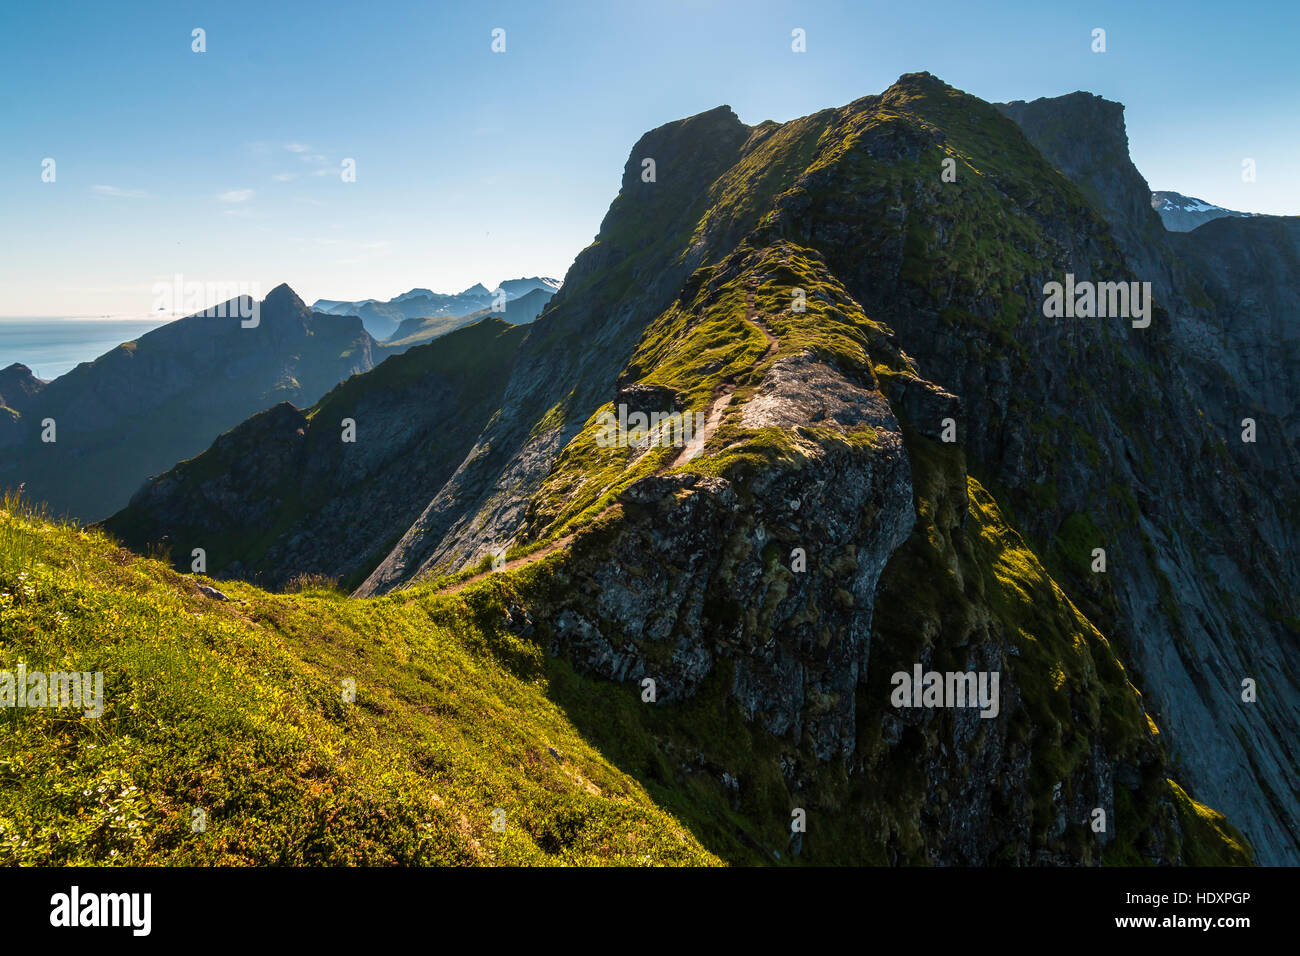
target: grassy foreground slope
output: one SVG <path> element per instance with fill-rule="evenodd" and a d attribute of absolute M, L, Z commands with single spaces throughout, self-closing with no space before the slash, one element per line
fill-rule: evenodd
<path fill-rule="evenodd" d="M 220 582 L 230 601 L 218 601 L 199 590 L 205 580 L 130 554 L 103 533 L 49 522 L 11 497 L 0 506 L 0 670 L 101 671 L 105 676 L 104 713 L 98 720 L 55 709 L 0 710 L 0 864 L 506 865 L 512 864 L 925 863 L 925 782 L 909 751 L 895 767 L 873 733 L 864 740 L 863 759 L 874 771 L 845 777 L 845 767 L 821 765 L 809 791 L 790 794 L 775 767 L 789 747 L 744 719 L 726 697 L 731 665 L 723 663 L 695 699 L 645 707 L 633 685 L 584 677 L 543 650 L 546 641 L 512 636 L 512 615 L 544 614 L 556 574 L 566 575 L 566 551 L 445 595 L 432 584 L 365 601 L 310 587 L 275 595 L 239 582 Z M 1249 863 L 1249 847 L 1232 826 L 1162 776 L 1144 783 L 1140 806 L 1127 807 L 1105 863 L 1140 863 L 1138 836 L 1162 830 L 1151 810 L 1173 796 L 1183 843 L 1164 851 L 1187 864 Z M 787 830 L 791 805 L 806 805 L 819 822 L 799 853 Z M 1086 660 L 1099 652 L 1081 649 L 1081 687 L 1097 683 Z M 590 529 L 598 539 L 619 519 L 611 514 Z M 196 808 L 206 812 L 206 832 L 193 831 Z M 355 681 L 355 704 L 343 700 L 343 682 Z M 737 793 L 728 792 L 720 767 L 739 781 Z M 880 650 L 892 659 L 887 619 Z M 500 808 L 505 829 L 493 830 L 493 811 Z M 1021 676 L 1040 669 L 1031 654 Z M 865 726 L 879 724 L 865 707 Z"/>
<path fill-rule="evenodd" d="M 446 599 L 355 601 L 323 589 L 276 595 L 236 582 L 222 582 L 228 602 L 203 595 L 199 580 L 128 553 L 101 532 L 54 524 L 8 496 L 0 509 L 0 670 L 104 672 L 104 712 L 97 720 L 63 708 L 0 710 L 0 864 L 707 864 L 717 862 L 682 825 L 655 806 L 642 787 L 595 752 L 547 695 L 543 652 L 491 627 L 457 626 L 438 611 Z M 355 680 L 355 703 L 344 702 L 344 680 Z M 195 832 L 196 808 L 206 813 L 206 831 Z"/>

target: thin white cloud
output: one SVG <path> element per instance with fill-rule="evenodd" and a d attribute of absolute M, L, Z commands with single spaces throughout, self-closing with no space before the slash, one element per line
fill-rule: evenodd
<path fill-rule="evenodd" d="M 287 182 L 297 178 L 298 174 L 296 173 L 289 172 L 287 173 L 277 173 L 272 176 L 272 179 L 277 182 Z"/>
<path fill-rule="evenodd" d="M 144 190 L 134 189 L 125 189 L 110 185 L 95 185 L 91 188 L 99 195 L 117 198 L 149 198 L 150 194 Z"/>
<path fill-rule="evenodd" d="M 340 257 L 334 260 L 336 265 L 351 266 L 366 265 L 390 255 L 394 249 L 395 243 L 389 240 L 370 240 L 364 241 L 344 238 L 324 237 L 310 237 L 295 240 L 320 246 L 330 250 Z"/>
<path fill-rule="evenodd" d="M 338 248 L 345 248 L 362 251 L 377 251 L 386 250 L 394 244 L 389 240 L 378 240 L 362 241 L 342 238 L 322 237 L 314 237 L 311 241 L 319 245 Z"/>
<path fill-rule="evenodd" d="M 216 197 L 219 201 L 226 203 L 240 203 L 245 202 L 252 198 L 254 194 L 254 190 L 250 189 L 240 189 L 236 190 L 231 190 L 221 194 Z"/>
<path fill-rule="evenodd" d="M 285 149 L 291 152 L 298 153 L 302 153 L 307 152 L 310 148 L 310 146 L 299 143 L 289 143 L 285 145 Z"/>

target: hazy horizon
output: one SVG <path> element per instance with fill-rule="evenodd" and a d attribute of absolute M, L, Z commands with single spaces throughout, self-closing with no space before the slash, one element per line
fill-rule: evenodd
<path fill-rule="evenodd" d="M 1290 43 L 1300 25 L 1296 8 L 1266 4 L 1205 34 L 1194 2 L 1162 11 L 1102 1 L 1077 14 L 1019 2 L 995 11 L 939 0 L 902 9 L 882 3 L 664 3 L 651 8 L 549 3 L 446 9 L 410 2 L 377 8 L 327 3 L 311 7 L 313 16 L 254 4 L 87 7 L 64 2 L 13 10 L 0 45 L 7 80 L 40 77 L 41 96 L 7 98 L 6 148 L 0 155 L 0 200 L 23 227 L 0 238 L 0 315 L 42 317 L 148 314 L 151 286 L 178 273 L 198 282 L 250 282 L 265 292 L 285 281 L 305 300 L 389 298 L 416 286 L 449 292 L 512 275 L 563 277 L 577 253 L 590 243 L 618 186 L 628 151 L 646 130 L 727 103 L 746 124 L 791 119 L 883 91 L 903 73 L 925 71 L 988 101 L 1030 100 L 1084 90 L 1124 103 L 1133 160 L 1151 185 L 1245 212 L 1300 215 L 1296 128 L 1279 122 L 1300 92 Z M 1106 52 L 1092 52 L 1092 30 L 1106 29 Z M 1246 156 L 1258 164 L 1255 182 L 1241 181 Z M 806 53 L 790 49 L 795 28 L 806 33 Z M 41 181 L 45 160 L 55 160 L 56 180 Z M 491 50 L 496 28 L 504 29 L 505 52 Z M 342 179 L 350 160 L 356 181 Z"/>

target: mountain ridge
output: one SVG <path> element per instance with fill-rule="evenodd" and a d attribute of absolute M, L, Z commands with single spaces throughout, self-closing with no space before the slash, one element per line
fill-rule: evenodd
<path fill-rule="evenodd" d="M 796 800 L 825 816 L 846 801 L 880 829 L 869 836 L 829 821 L 845 851 L 876 862 L 1161 862 L 1223 858 L 1186 794 L 1203 793 L 1245 829 L 1262 863 L 1296 859 L 1294 777 L 1295 680 L 1287 677 L 1296 566 L 1285 558 L 1288 483 L 1275 504 L 1250 482 L 1250 450 L 1231 447 L 1223 417 L 1207 422 L 1199 406 L 1228 411 L 1248 390 L 1211 392 L 1211 370 L 1231 368 L 1174 317 L 1222 322 L 1209 293 L 1171 243 L 1128 156 L 1121 107 L 1087 94 L 1031 103 L 989 105 L 924 74 L 906 74 L 885 92 L 788 122 L 746 126 L 725 105 L 648 131 L 630 151 L 619 194 L 543 315 L 524 331 L 498 406 L 449 476 L 399 538 L 355 592 L 358 597 L 418 591 L 502 555 L 520 557 L 576 532 L 566 547 L 468 588 L 514 634 L 543 644 L 578 671 L 619 684 L 656 679 L 673 706 L 740 715 L 734 733 L 756 743 L 751 754 L 718 740 L 702 758 L 741 782 L 737 794 L 709 786 L 698 799 L 772 832 Z M 884 700 L 887 674 L 916 663 L 1003 672 L 1010 696 L 993 731 L 974 716 L 892 712 Z M 1043 290 L 1066 273 L 1088 280 L 1153 282 L 1156 305 L 1149 330 L 1121 321 L 1043 322 Z M 617 404 L 717 417 L 701 453 L 683 463 L 676 449 L 600 446 L 597 414 Z M 1267 681 L 1273 695 L 1252 712 L 1234 704 L 1238 672 L 1205 663 L 1227 659 Z M 688 757 L 690 727 L 658 724 L 666 750 Z M 1094 841 L 1082 819 L 1099 804 L 1120 829 Z M 786 556 L 803 545 L 814 573 L 790 572 Z M 1098 575 L 1086 559 L 1101 545 L 1116 571 Z M 149 516 L 136 507 L 113 520 L 136 525 Z M 1070 154 L 1065 132 L 1084 133 L 1084 146 Z M 1241 542 L 1214 532 L 1246 527 Z"/>

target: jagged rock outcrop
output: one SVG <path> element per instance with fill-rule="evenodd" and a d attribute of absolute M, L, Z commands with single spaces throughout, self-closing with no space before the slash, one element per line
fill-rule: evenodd
<path fill-rule="evenodd" d="M 545 613 L 553 647 L 590 670 L 614 680 L 654 680 L 662 700 L 690 698 L 724 657 L 731 664 L 731 694 L 745 715 L 775 735 L 807 740 L 819 760 L 850 757 L 856 744 L 856 690 L 866 668 L 876 585 L 892 553 L 909 536 L 915 519 L 909 469 L 897 420 L 870 378 L 861 382 L 825 361 L 801 352 L 769 364 L 739 416 L 745 429 L 821 427 L 838 437 L 869 429 L 869 442 L 802 441 L 792 461 L 730 479 L 696 473 L 648 474 L 617 493 L 618 527 L 594 546 L 576 551 Z"/>
<path fill-rule="evenodd" d="M 625 406 L 629 414 L 639 413 L 649 415 L 676 411 L 680 409 L 680 399 L 673 390 L 662 386 L 633 383 L 619 388 L 614 399 L 615 406 Z"/>
<path fill-rule="evenodd" d="M 1163 227 L 1150 204 L 1151 189 L 1131 161 L 1123 116 L 1124 105 L 1087 92 L 1076 92 L 1064 96 L 999 104 L 997 108 L 1012 119 L 1051 163 L 1080 188 L 1111 225 L 1117 242 L 1135 253 L 1159 237 Z"/>

